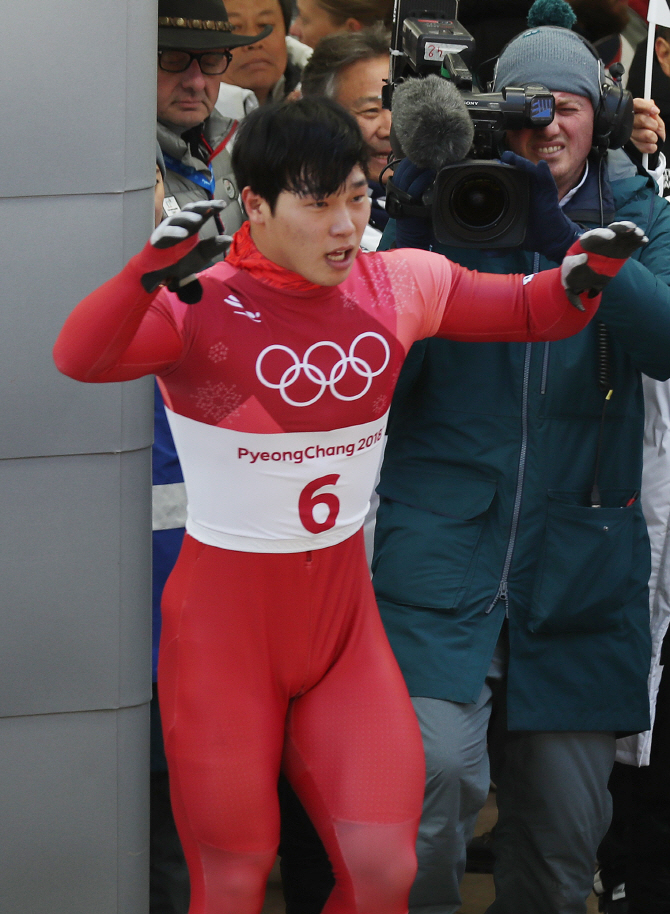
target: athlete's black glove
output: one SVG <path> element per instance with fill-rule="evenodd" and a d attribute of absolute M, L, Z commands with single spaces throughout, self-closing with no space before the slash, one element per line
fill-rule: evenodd
<path fill-rule="evenodd" d="M 593 229 L 583 234 L 569 249 L 562 263 L 561 270 L 561 279 L 567 295 L 572 304 L 581 311 L 585 310 L 579 296 L 585 293 L 592 298 L 599 294 L 625 263 L 626 259 L 649 240 L 643 231 L 632 222 L 615 222 L 604 228 Z"/>
<path fill-rule="evenodd" d="M 187 253 L 174 262 L 154 271 L 144 273 L 141 277 L 141 284 L 147 292 L 151 292 L 161 285 L 166 285 L 169 290 L 176 293 L 181 300 L 188 304 L 196 304 L 202 298 L 202 287 L 195 274 L 207 267 L 214 258 L 227 251 L 232 239 L 226 235 L 219 235 L 199 242 Z M 149 240 L 149 245 L 158 251 L 173 247 L 198 233 L 207 220 L 224 209 L 227 204 L 224 200 L 210 200 L 186 204 L 180 211 L 162 222 L 154 231 Z"/>

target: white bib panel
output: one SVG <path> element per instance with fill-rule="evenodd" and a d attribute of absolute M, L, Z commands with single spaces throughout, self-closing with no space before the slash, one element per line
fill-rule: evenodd
<path fill-rule="evenodd" d="M 237 551 L 290 553 L 325 548 L 343 541 L 352 535 L 363 525 L 382 452 L 382 446 L 388 414 L 365 424 L 327 431 L 260 434 L 230 430 L 202 423 L 165 409 L 181 463 L 188 499 L 187 532 L 194 538 L 206 544 Z"/>

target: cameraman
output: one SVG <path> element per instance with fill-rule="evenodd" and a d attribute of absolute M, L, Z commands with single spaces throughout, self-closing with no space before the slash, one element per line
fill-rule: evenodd
<path fill-rule="evenodd" d="M 583 40 L 567 29 L 541 26 L 522 33 L 505 48 L 498 63 L 495 89 L 541 83 L 556 95 L 556 116 L 550 127 L 507 133 L 514 164 L 529 170 L 532 196 L 528 245 L 531 249 L 486 251 L 432 246 L 468 268 L 502 273 L 537 272 L 558 261 L 576 233 L 612 218 L 634 220 L 651 241 L 606 289 L 597 320 L 572 339 L 550 344 L 469 344 L 432 340 L 415 344 L 402 370 L 392 409 L 377 519 L 374 583 L 387 634 L 405 676 L 422 730 L 428 770 L 424 811 L 417 847 L 420 869 L 409 900 L 414 914 L 452 914 L 460 908 L 459 884 L 465 868 L 466 848 L 492 779 L 496 783 L 499 818 L 494 837 L 496 899 L 489 914 L 578 914 L 586 911 L 597 847 L 611 819 L 607 782 L 614 758 L 616 735 L 649 727 L 647 685 L 650 655 L 648 592 L 649 544 L 639 501 L 643 423 L 641 371 L 659 380 L 670 377 L 670 210 L 647 176 L 638 174 L 624 154 L 593 155 L 594 114 L 601 101 L 601 66 Z M 428 247 L 432 241 L 429 224 L 415 216 L 397 220 L 397 246 Z M 406 161 L 393 180 L 418 197 L 428 177 Z"/>

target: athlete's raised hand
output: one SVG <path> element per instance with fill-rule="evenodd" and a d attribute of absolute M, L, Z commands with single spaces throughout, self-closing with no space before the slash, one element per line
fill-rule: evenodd
<path fill-rule="evenodd" d="M 222 200 L 210 200 L 186 204 L 182 210 L 165 220 L 154 230 L 144 251 L 151 266 L 155 265 L 156 269 L 150 269 L 142 275 L 141 282 L 146 291 L 151 292 L 161 285 L 165 285 L 187 303 L 192 304 L 200 300 L 202 293 L 201 285 L 194 275 L 210 264 L 213 259 L 226 251 L 232 240 L 228 235 L 220 235 L 198 242 L 197 234 L 207 220 L 222 211 L 228 203 Z"/>
<path fill-rule="evenodd" d="M 628 257 L 649 241 L 643 231 L 632 222 L 615 222 L 604 228 L 593 229 L 583 234 L 569 249 L 562 263 L 561 270 L 561 279 L 569 299 L 576 308 L 583 311 L 584 307 L 579 296 L 586 293 L 591 298 L 600 293 L 621 268 Z"/>
<path fill-rule="evenodd" d="M 163 221 L 158 225 L 150 237 L 149 242 L 154 248 L 163 249 L 171 247 L 198 233 L 208 219 L 222 211 L 228 205 L 222 200 L 204 200 L 186 204 L 181 210 Z"/>

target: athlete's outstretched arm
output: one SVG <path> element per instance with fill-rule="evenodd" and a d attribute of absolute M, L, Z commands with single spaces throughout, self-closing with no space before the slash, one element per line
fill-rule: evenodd
<path fill-rule="evenodd" d="M 179 358 L 182 348 L 182 339 L 178 328 L 166 310 L 150 309 L 162 286 L 166 285 L 186 301 L 197 299 L 200 289 L 198 281 L 188 282 L 188 277 L 205 266 L 227 242 L 214 238 L 198 243 L 197 233 L 206 220 L 225 205 L 216 201 L 201 201 L 189 205 L 159 226 L 141 252 L 130 260 L 123 270 L 80 302 L 67 320 L 54 346 L 54 361 L 61 372 L 77 380 L 89 382 L 123 381 L 162 371 Z"/>
<path fill-rule="evenodd" d="M 634 251 L 647 241 L 642 230 L 630 222 L 621 222 L 585 233 L 570 247 L 560 267 L 525 277 L 514 274 L 503 275 L 472 272 L 452 263 L 453 277 L 446 304 L 436 335 L 464 341 L 522 341 L 562 339 L 581 330 L 593 316 L 600 302 L 600 293 Z"/>
<path fill-rule="evenodd" d="M 595 313 L 600 303 L 600 292 L 622 267 L 630 255 L 648 241 L 641 230 L 628 221 L 585 233 L 570 247 L 560 267 L 527 276 L 519 274 L 493 274 L 470 271 L 438 254 L 416 249 L 398 249 L 375 255 L 384 259 L 398 300 L 406 304 L 398 313 L 399 336 L 408 347 L 416 340 L 436 335 L 457 341 L 482 342 L 516 342 L 554 340 L 570 336 L 582 330 Z"/>

